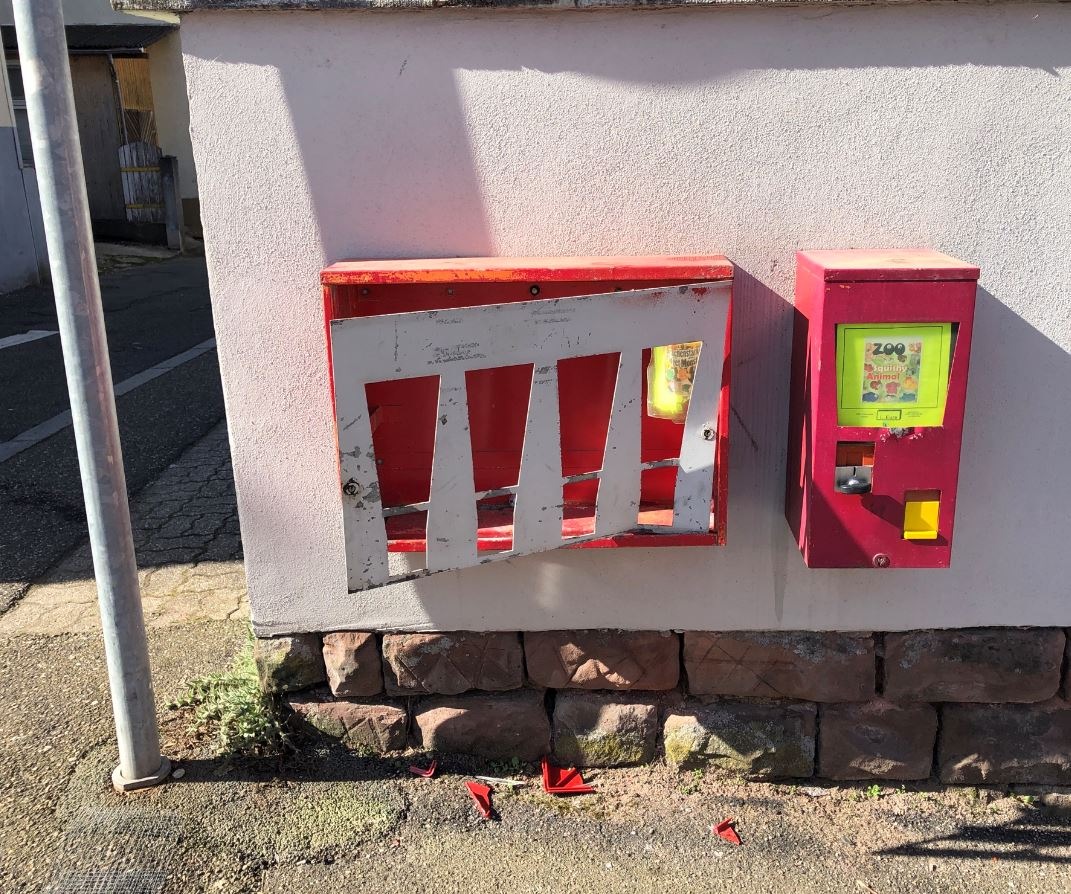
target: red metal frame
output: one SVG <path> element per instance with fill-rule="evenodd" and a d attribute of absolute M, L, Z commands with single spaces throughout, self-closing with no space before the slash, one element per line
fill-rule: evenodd
<path fill-rule="evenodd" d="M 454 308 L 570 296 L 732 279 L 733 267 L 724 256 L 717 255 L 682 257 L 532 258 L 474 258 L 338 262 L 321 271 L 328 342 L 331 319 Z M 414 503 L 428 499 L 438 384 L 434 377 L 374 384 L 366 389 L 373 409 L 373 434 L 384 506 Z M 516 483 L 531 377 L 530 367 L 509 367 L 469 374 L 468 389 L 476 489 L 481 491 Z M 563 473 L 567 476 L 599 469 L 617 368 L 616 356 L 605 355 L 564 360 L 559 367 Z M 708 545 L 725 544 L 728 459 L 731 311 L 726 333 L 710 534 L 631 533 L 584 542 L 575 548 Z M 640 514 L 644 524 L 666 524 L 670 519 L 675 469 L 665 468 L 643 471 Z M 655 460 L 678 455 L 683 426 L 644 416 L 641 435 L 641 461 Z M 591 531 L 596 481 L 566 485 L 565 536 Z M 513 540 L 508 508 L 480 505 L 479 550 L 507 550 Z M 407 515 L 388 518 L 389 551 L 425 551 L 422 517 Z"/>
<path fill-rule="evenodd" d="M 854 567 L 947 568 L 950 561 L 964 411 L 979 268 L 929 250 L 852 250 L 798 252 L 786 514 L 808 567 Z M 837 424 L 836 326 L 848 323 L 913 323 L 917 322 L 953 322 L 957 327 L 949 376 L 945 415 L 942 426 L 910 429 L 898 435 L 881 428 L 844 427 Z M 873 491 L 864 495 L 847 495 L 834 490 L 837 442 L 873 442 Z M 941 501 L 937 540 L 925 541 L 903 538 L 904 493 L 917 490 L 940 490 Z"/>

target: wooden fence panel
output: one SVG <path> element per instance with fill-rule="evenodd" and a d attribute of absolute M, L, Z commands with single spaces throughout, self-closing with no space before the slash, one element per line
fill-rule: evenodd
<path fill-rule="evenodd" d="M 161 150 L 158 146 L 143 142 L 132 142 L 119 147 L 119 158 L 127 220 L 133 222 L 164 223 L 164 204 L 160 165 Z"/>

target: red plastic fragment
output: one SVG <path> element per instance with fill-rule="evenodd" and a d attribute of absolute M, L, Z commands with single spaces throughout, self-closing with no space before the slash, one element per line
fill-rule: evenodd
<path fill-rule="evenodd" d="M 585 783 L 579 770 L 572 768 L 565 769 L 554 766 L 544 757 L 542 761 L 542 778 L 544 791 L 553 794 L 586 794 L 595 792 L 595 787 Z"/>
<path fill-rule="evenodd" d="M 733 827 L 734 819 L 729 817 L 713 826 L 711 831 L 730 844 L 738 846 L 742 844 L 741 839 Z"/>
<path fill-rule="evenodd" d="M 427 768 L 422 768 L 415 765 L 410 765 L 409 770 L 415 775 L 425 778 L 432 778 L 436 772 L 437 766 L 437 760 L 433 760 Z"/>
<path fill-rule="evenodd" d="M 493 813 L 490 799 L 491 789 L 489 786 L 468 780 L 465 784 L 477 807 L 484 819 L 492 819 Z"/>

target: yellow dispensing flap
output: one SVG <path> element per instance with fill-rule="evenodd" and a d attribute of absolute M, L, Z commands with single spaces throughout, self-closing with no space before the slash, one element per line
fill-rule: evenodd
<path fill-rule="evenodd" d="M 912 499 L 908 497 L 905 501 L 904 524 L 903 535 L 905 539 L 918 540 L 933 540 L 938 538 L 938 528 L 940 504 L 940 499 Z"/>

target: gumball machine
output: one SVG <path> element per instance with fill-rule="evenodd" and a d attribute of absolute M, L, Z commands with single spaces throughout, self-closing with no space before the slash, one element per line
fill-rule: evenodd
<path fill-rule="evenodd" d="M 802 251 L 798 253 L 793 351 L 786 514 L 808 567 L 942 568 L 950 565 L 978 268 L 931 250 L 851 250 Z"/>

